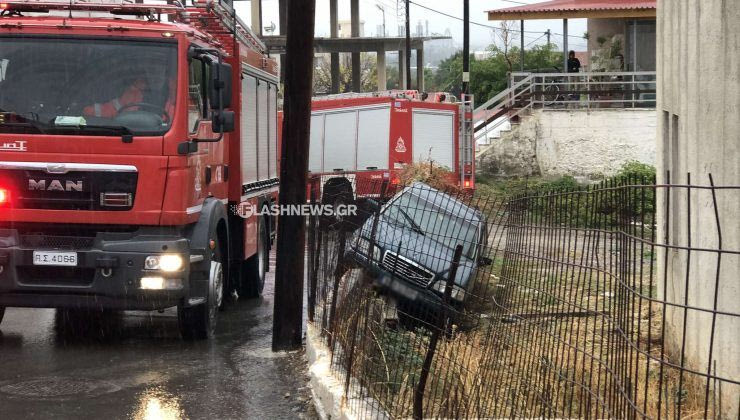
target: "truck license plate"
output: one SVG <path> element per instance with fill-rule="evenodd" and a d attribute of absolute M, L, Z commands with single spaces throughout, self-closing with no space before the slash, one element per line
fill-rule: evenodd
<path fill-rule="evenodd" d="M 33 265 L 56 266 L 77 266 L 77 252 L 61 252 L 39 251 L 33 251 Z"/>

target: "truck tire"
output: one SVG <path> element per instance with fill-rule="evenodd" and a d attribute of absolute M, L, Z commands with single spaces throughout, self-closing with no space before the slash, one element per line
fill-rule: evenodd
<path fill-rule="evenodd" d="M 223 303 L 225 286 L 224 268 L 222 262 L 220 243 L 220 238 L 216 237 L 216 243 L 210 257 L 209 280 L 208 292 L 204 303 L 194 306 L 187 307 L 183 305 L 178 306 L 178 322 L 181 334 L 186 339 L 191 340 L 195 339 L 199 340 L 211 338 L 214 334 L 219 310 Z"/>
<path fill-rule="evenodd" d="M 322 196 L 322 204 L 331 204 L 335 209 L 340 205 L 347 205 L 354 204 L 354 197 L 351 184 L 345 179 L 341 182 L 336 182 L 332 183 L 332 179 L 325 184 Z M 324 230 L 337 230 L 348 227 L 347 222 L 344 218 L 337 215 L 330 216 L 324 215 L 319 222 Z"/>
<path fill-rule="evenodd" d="M 4 307 L 0 307 L 0 322 L 1 324 L 5 313 L 5 309 L 7 309 Z"/>
<path fill-rule="evenodd" d="M 267 225 L 265 220 L 261 216 L 258 220 L 258 227 L 257 250 L 256 254 L 243 262 L 244 267 L 241 288 L 240 292 L 248 298 L 258 298 L 263 291 L 267 266 L 269 263 L 269 253 L 267 243 Z"/>

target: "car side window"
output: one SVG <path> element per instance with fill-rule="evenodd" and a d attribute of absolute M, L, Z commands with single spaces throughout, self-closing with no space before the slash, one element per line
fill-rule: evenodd
<path fill-rule="evenodd" d="M 208 72 L 206 64 L 202 60 L 192 59 L 189 66 L 189 79 L 188 90 L 189 94 L 188 107 L 188 126 L 191 132 L 197 131 L 199 121 L 208 118 L 207 89 Z"/>

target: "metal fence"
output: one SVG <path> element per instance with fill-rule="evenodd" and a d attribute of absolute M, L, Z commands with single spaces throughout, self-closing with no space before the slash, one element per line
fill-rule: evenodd
<path fill-rule="evenodd" d="M 579 189 L 560 191 L 531 190 L 507 200 L 449 190 L 444 197 L 419 184 L 407 187 L 406 198 L 395 195 L 403 188 L 373 181 L 355 189 L 381 191 L 373 197 L 385 205 L 379 208 L 363 199 L 359 216 L 342 220 L 318 216 L 309 221 L 309 322 L 319 330 L 332 352 L 334 372 L 343 378 L 350 407 L 361 418 L 490 418 L 515 417 L 584 418 L 737 418 L 740 399 L 740 373 L 737 368 L 738 352 L 718 343 L 739 340 L 740 304 L 718 305 L 717 295 L 737 287 L 737 275 L 727 271 L 740 265 L 740 250 L 722 248 L 722 226 L 732 219 L 729 229 L 737 234 L 736 216 L 727 212 L 724 203 L 740 200 L 740 187 L 655 185 L 653 180 L 622 178 Z M 687 226 L 696 220 L 697 200 L 704 200 L 700 211 L 711 216 L 713 224 L 694 236 L 675 228 L 669 214 L 688 214 Z M 323 179 L 314 178 L 312 191 L 316 201 L 332 201 L 325 192 L 320 194 Z M 691 298 L 698 287 L 709 291 L 710 301 Z M 657 205 L 669 215 L 656 223 Z M 686 269 L 672 273 L 668 260 Z M 710 335 L 693 331 L 703 325 Z M 692 267 L 691 259 L 706 265 Z"/>

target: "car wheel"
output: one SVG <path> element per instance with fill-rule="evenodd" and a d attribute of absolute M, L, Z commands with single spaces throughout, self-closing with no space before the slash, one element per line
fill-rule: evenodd
<path fill-rule="evenodd" d="M 266 224 L 263 218 L 258 218 L 258 225 L 257 252 L 246 261 L 243 262 L 244 268 L 243 273 L 244 277 L 241 280 L 241 288 L 240 292 L 248 298 L 256 298 L 260 296 L 264 288 L 265 276 L 269 259 L 269 253 L 267 245 L 267 229 Z"/>
<path fill-rule="evenodd" d="M 223 304 L 224 294 L 224 272 L 218 240 L 217 239 L 214 249 L 211 254 L 208 284 L 208 291 L 205 302 L 195 306 L 187 307 L 183 305 L 178 306 L 178 322 L 182 336 L 186 339 L 207 339 L 212 337 L 215 331 L 217 320 L 218 311 Z"/>

